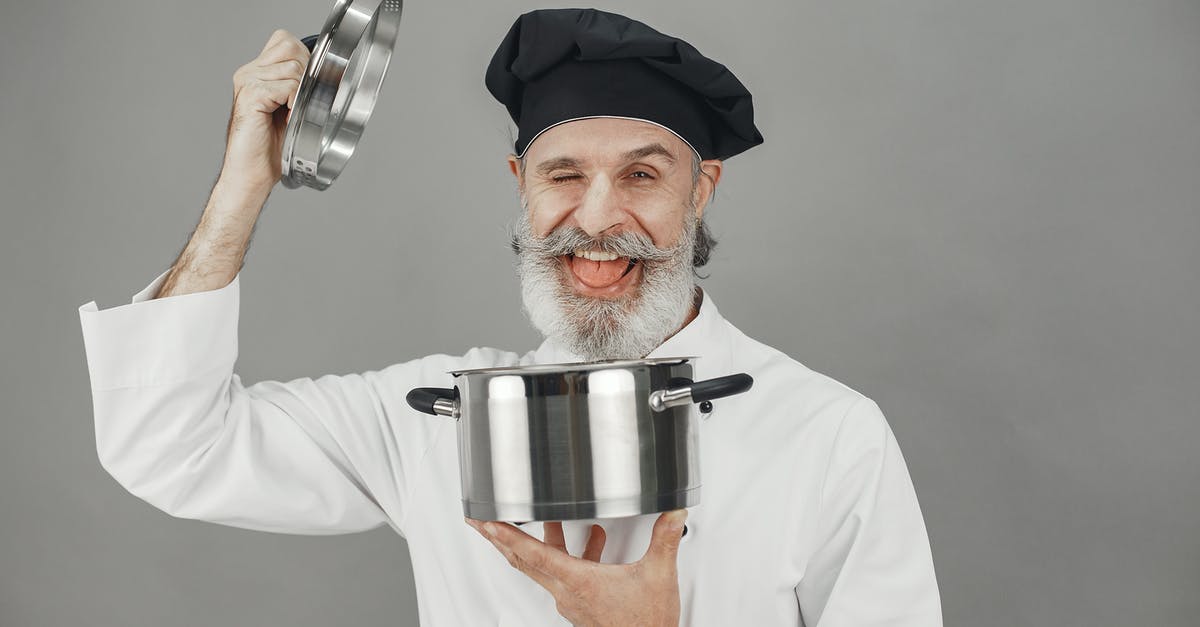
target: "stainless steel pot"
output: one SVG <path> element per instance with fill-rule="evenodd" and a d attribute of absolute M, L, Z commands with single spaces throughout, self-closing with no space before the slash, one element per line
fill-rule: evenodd
<path fill-rule="evenodd" d="M 746 391 L 754 382 L 748 374 L 739 374 L 693 383 L 691 357 L 463 370 L 453 372 L 455 388 L 416 388 L 407 395 L 408 404 L 421 412 L 456 418 L 464 515 L 476 519 L 518 522 L 618 517 L 655 513 L 699 504 L 700 491 L 698 414 L 689 406 Z"/>
<path fill-rule="evenodd" d="M 304 186 L 319 190 L 327 189 L 342 171 L 355 150 L 375 106 L 397 37 L 402 9 L 402 0 L 336 0 L 320 34 L 302 38 L 311 53 L 283 136 L 281 181 L 289 189 Z"/>

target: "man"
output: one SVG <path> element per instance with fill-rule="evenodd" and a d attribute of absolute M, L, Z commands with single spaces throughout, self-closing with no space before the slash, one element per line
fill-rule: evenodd
<path fill-rule="evenodd" d="M 520 133 L 508 164 L 517 180 L 522 207 L 514 237 L 524 308 L 547 340 L 524 355 L 482 347 L 460 356 L 433 355 L 363 374 L 243 385 L 234 368 L 240 266 L 257 213 L 279 175 L 280 106 L 289 105 L 308 52 L 288 33 L 277 31 L 258 58 L 235 72 L 235 97 L 224 167 L 195 234 L 174 265 L 125 306 L 99 311 L 93 301 L 80 308 L 94 396 L 98 452 L 103 465 L 126 489 L 172 515 L 267 531 L 315 534 L 356 532 L 387 523 L 409 541 L 422 623 L 429 625 L 794 625 L 941 625 L 939 599 L 925 528 L 900 450 L 875 402 L 744 335 L 720 315 L 711 296 L 694 285 L 692 268 L 705 264 L 711 244 L 702 216 L 722 175 L 722 161 L 760 143 L 748 92 L 728 70 L 681 41 L 621 16 L 593 10 L 534 11 L 516 20 L 487 71 L 486 86 L 510 111 Z M 403 400 L 411 387 L 451 384 L 447 371 L 491 366 L 685 355 L 698 355 L 697 379 L 748 371 L 756 380 L 752 392 L 723 400 L 701 419 L 705 498 L 690 511 L 616 519 L 524 524 L 462 522 L 455 430 L 451 422 L 415 413 Z"/>

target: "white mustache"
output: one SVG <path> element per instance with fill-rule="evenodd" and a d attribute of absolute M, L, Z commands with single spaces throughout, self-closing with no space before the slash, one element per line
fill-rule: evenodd
<path fill-rule="evenodd" d="M 686 242 L 665 249 L 655 246 L 651 239 L 643 234 L 631 232 L 622 232 L 602 237 L 594 237 L 577 227 L 569 227 L 563 226 L 556 229 L 543 238 L 538 238 L 526 230 L 520 229 L 513 235 L 512 244 L 514 251 L 519 255 L 528 255 L 545 258 L 562 256 L 572 254 L 577 250 L 596 250 L 646 262 L 658 262 L 671 260 Z"/>

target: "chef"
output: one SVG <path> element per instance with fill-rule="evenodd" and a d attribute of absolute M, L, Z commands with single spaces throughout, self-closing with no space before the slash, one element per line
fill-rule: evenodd
<path fill-rule="evenodd" d="M 509 162 L 521 205 L 513 238 L 524 311 L 546 340 L 528 353 L 476 347 L 462 355 L 433 355 L 358 374 L 245 384 L 235 372 L 241 267 L 251 230 L 279 172 L 280 106 L 290 105 L 308 52 L 293 35 L 277 30 L 258 58 L 235 72 L 235 98 L 222 172 L 192 239 L 173 265 L 125 305 L 101 310 L 91 301 L 79 308 L 92 387 L 98 455 L 104 468 L 130 492 L 171 515 L 256 530 L 303 534 L 353 533 L 386 524 L 408 541 L 423 625 L 574 625 L 940 626 L 940 604 L 927 535 L 906 464 L 880 408 L 870 398 L 745 335 L 721 314 L 713 295 L 694 284 L 695 268 L 706 264 L 713 243 L 703 219 L 727 159 L 762 142 L 747 89 L 728 69 L 686 43 L 623 16 L 592 10 L 539 10 L 520 16 L 500 44 L 486 72 L 486 87 L 509 111 L 519 131 Z M 700 417 L 704 500 L 690 510 L 617 519 L 513 524 L 463 520 L 454 421 L 417 413 L 405 403 L 405 392 L 416 386 L 451 386 L 451 370 L 605 359 L 694 356 L 697 380 L 746 371 L 756 380 L 751 392 L 721 400 Z"/>

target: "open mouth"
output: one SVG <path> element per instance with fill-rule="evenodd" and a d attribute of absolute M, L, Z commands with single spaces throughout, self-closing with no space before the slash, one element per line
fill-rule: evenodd
<path fill-rule="evenodd" d="M 596 289 L 613 287 L 627 277 L 638 264 L 638 260 L 630 257 L 622 257 L 613 253 L 590 250 L 577 250 L 564 258 L 573 275 L 585 286 Z"/>

